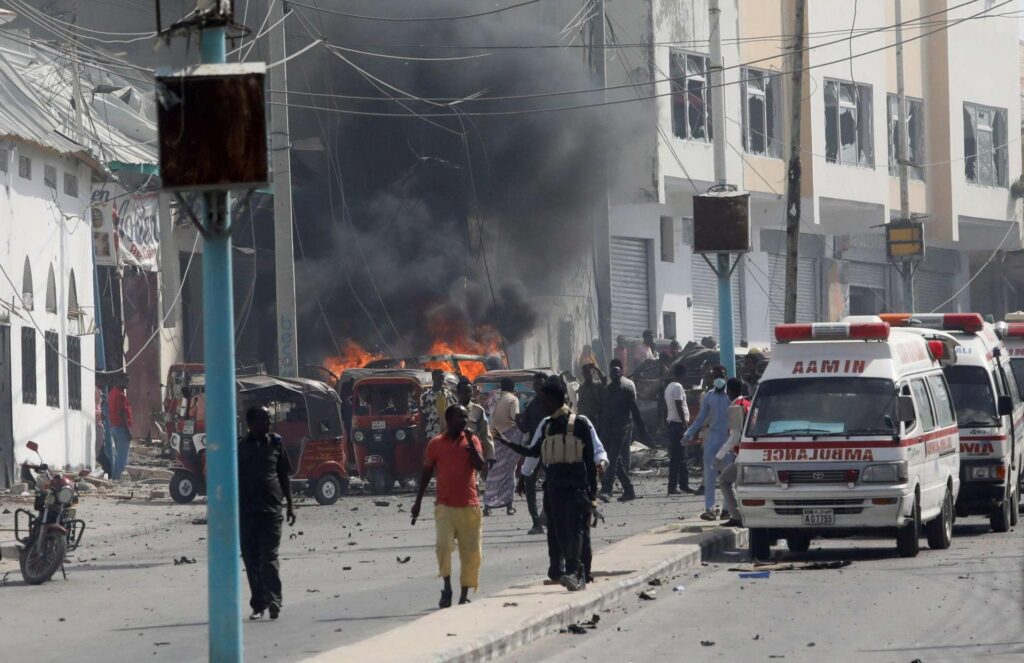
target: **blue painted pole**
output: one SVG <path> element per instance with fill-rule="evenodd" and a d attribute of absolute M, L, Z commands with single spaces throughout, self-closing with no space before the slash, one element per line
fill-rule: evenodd
<path fill-rule="evenodd" d="M 214 663 L 240 663 L 243 658 L 242 644 L 239 521 L 237 466 L 236 402 L 232 270 L 229 205 L 226 192 L 204 193 L 206 235 L 203 252 L 203 306 L 207 417 L 208 572 L 209 660 Z M 201 54 L 203 63 L 222 63 L 226 61 L 224 28 L 213 28 L 202 31 Z"/>
<path fill-rule="evenodd" d="M 726 367 L 728 377 L 735 377 L 735 346 L 733 330 L 733 312 L 730 267 L 730 255 L 726 253 L 720 253 L 717 257 L 719 318 L 719 335 L 720 361 Z"/>

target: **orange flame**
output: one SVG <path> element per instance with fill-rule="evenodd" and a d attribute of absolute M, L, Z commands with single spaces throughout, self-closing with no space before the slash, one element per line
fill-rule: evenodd
<path fill-rule="evenodd" d="M 324 360 L 324 366 L 336 375 L 340 375 L 345 369 L 352 368 L 360 368 L 372 361 L 383 358 L 383 355 L 375 354 L 364 349 L 354 341 L 349 340 L 344 343 L 341 354 Z"/>

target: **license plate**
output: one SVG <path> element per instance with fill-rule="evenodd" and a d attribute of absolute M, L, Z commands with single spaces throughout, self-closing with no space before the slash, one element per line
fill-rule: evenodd
<path fill-rule="evenodd" d="M 371 425 L 372 430 L 386 430 L 386 421 L 373 421 Z"/>
<path fill-rule="evenodd" d="M 835 525 L 834 513 L 833 509 L 803 509 L 803 523 L 806 525 Z"/>
<path fill-rule="evenodd" d="M 382 433 L 375 433 L 373 436 L 374 441 L 377 442 L 382 442 L 384 437 Z"/>
<path fill-rule="evenodd" d="M 194 434 L 195 428 L 195 421 L 185 421 L 183 424 L 183 433 L 187 435 Z"/>
<path fill-rule="evenodd" d="M 383 464 L 383 460 L 382 456 L 378 455 L 371 455 L 366 457 L 365 464 Z"/>

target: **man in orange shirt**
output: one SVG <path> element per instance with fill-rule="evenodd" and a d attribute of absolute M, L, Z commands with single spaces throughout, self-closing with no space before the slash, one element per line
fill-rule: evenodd
<path fill-rule="evenodd" d="M 452 601 L 451 575 L 452 555 L 457 541 L 460 560 L 460 605 L 469 603 L 468 594 L 470 588 L 478 588 L 480 567 L 482 559 L 482 514 L 477 489 L 477 472 L 483 472 L 486 466 L 480 440 L 465 431 L 469 412 L 461 405 L 456 404 L 448 407 L 445 412 L 446 431 L 430 440 L 425 453 L 424 466 L 415 501 L 411 511 L 413 526 L 418 519 L 425 490 L 437 469 L 436 501 L 435 505 L 436 547 L 440 576 L 444 582 L 439 608 L 450 608 Z"/>

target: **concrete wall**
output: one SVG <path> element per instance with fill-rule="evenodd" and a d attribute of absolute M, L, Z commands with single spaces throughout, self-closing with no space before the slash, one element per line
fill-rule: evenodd
<path fill-rule="evenodd" d="M 60 406 L 55 408 L 46 405 L 45 343 L 43 334 L 36 330 L 36 404 L 23 404 L 21 335 L 23 328 L 59 332 L 59 355 L 67 355 L 67 336 L 92 331 L 93 301 L 92 238 L 87 212 L 91 183 L 91 169 L 76 159 L 57 155 L 24 143 L 5 140 L 1 144 L 12 152 L 7 172 L 0 172 L 0 259 L 9 278 L 15 283 L 17 294 L 6 279 L 0 280 L 0 299 L 14 304 L 10 322 L 11 327 L 13 423 L 16 463 L 35 456 L 24 447 L 29 440 L 38 441 L 44 461 L 54 466 L 80 466 L 93 464 L 95 439 L 94 336 L 87 333 L 81 336 L 81 410 L 68 409 L 68 369 L 66 360 L 59 356 Z M 25 257 L 30 261 L 33 284 L 33 308 L 27 311 L 20 303 Z M 74 272 L 79 309 L 85 312 L 83 321 L 69 320 L 67 315 L 69 280 Z M 54 269 L 57 312 L 46 311 L 46 292 L 50 266 Z M 78 178 L 78 198 L 64 194 L 64 172 L 76 174 Z M 44 185 L 44 163 L 57 168 L 57 188 L 55 192 Z M 32 180 L 18 176 L 19 155 L 29 156 L 32 161 Z"/>

